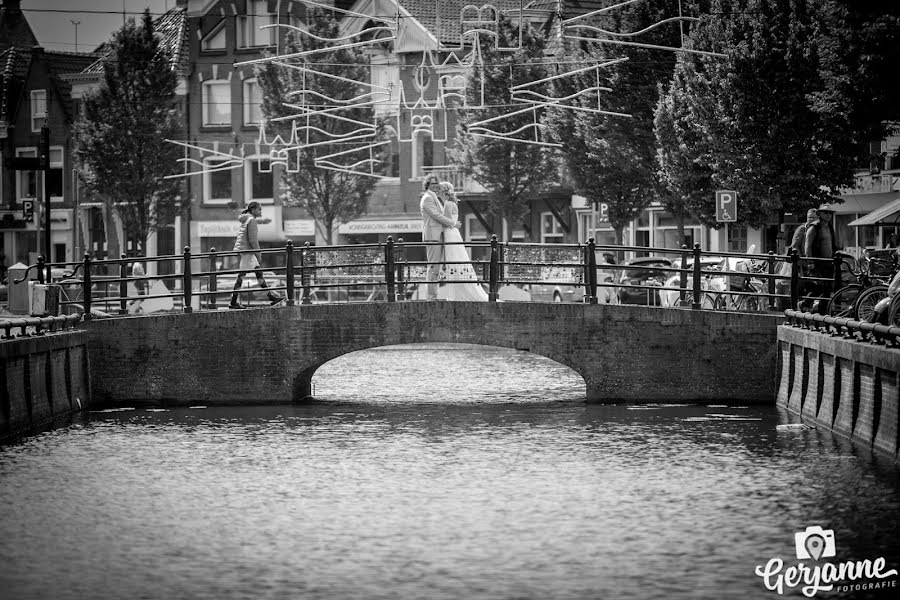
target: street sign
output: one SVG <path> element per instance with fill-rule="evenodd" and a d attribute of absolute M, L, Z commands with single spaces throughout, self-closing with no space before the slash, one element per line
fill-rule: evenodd
<path fill-rule="evenodd" d="M 717 222 L 736 222 L 737 218 L 737 191 L 719 190 L 715 192 L 716 212 L 716 218 Z"/>
<path fill-rule="evenodd" d="M 608 204 L 604 202 L 601 202 L 597 204 L 598 214 L 597 222 L 604 223 L 609 222 L 609 208 Z"/>
<path fill-rule="evenodd" d="M 22 200 L 22 209 L 23 217 L 24 221 L 29 222 L 33 222 L 34 214 L 34 200 Z"/>

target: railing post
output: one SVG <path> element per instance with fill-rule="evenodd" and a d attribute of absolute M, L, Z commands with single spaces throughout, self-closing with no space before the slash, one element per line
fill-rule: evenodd
<path fill-rule="evenodd" d="M 492 234 L 491 241 L 491 251 L 489 273 L 489 302 L 496 302 L 498 297 L 499 281 L 499 270 L 500 266 L 499 262 L 499 247 L 496 234 Z"/>
<path fill-rule="evenodd" d="M 774 251 L 770 251 L 768 258 L 768 275 L 769 273 L 768 282 L 768 304 L 769 310 L 774 310 L 776 305 L 775 299 L 776 287 L 776 282 L 774 276 L 776 270 L 775 265 L 776 264 Z"/>
<path fill-rule="evenodd" d="M 83 279 L 83 295 L 84 317 L 85 321 L 91 321 L 91 259 L 89 253 L 85 253 L 83 267 L 84 274 Z"/>
<path fill-rule="evenodd" d="M 403 264 L 405 261 L 405 250 L 403 238 L 401 236 L 398 240 L 396 251 L 395 259 L 396 273 L 397 295 L 400 300 L 406 300 L 406 293 L 404 279 L 404 271 Z"/>
<path fill-rule="evenodd" d="M 294 256 L 294 248 L 292 240 L 288 240 L 286 244 L 286 306 L 293 306 L 295 303 L 294 299 L 295 289 Z"/>
<path fill-rule="evenodd" d="M 183 274 L 182 278 L 183 292 L 183 312 L 188 313 L 192 313 L 191 299 L 192 301 L 192 283 L 191 260 L 191 255 L 190 246 L 185 246 L 183 254 Z"/>
<path fill-rule="evenodd" d="M 387 290 L 387 302 L 396 302 L 395 290 L 394 267 L 394 242 L 392 236 L 388 236 L 385 248 L 385 278 Z"/>
<path fill-rule="evenodd" d="M 596 247 L 594 238 L 589 238 L 586 248 L 587 256 L 587 272 L 586 272 L 588 284 L 588 300 L 590 304 L 597 304 L 597 282 Z"/>
<path fill-rule="evenodd" d="M 119 314 L 122 315 L 127 314 L 127 303 L 126 299 L 127 295 L 127 264 L 124 260 L 128 257 L 125 253 L 121 253 L 120 257 L 123 261 L 120 265 L 120 274 L 119 291 L 120 301 Z"/>
<path fill-rule="evenodd" d="M 842 282 L 841 269 L 843 262 L 841 256 L 836 252 L 833 257 L 833 277 L 832 294 L 842 287 Z M 826 311 L 819 311 L 824 314 Z"/>
<path fill-rule="evenodd" d="M 790 255 L 791 268 L 790 301 L 791 302 L 790 307 L 791 310 L 796 310 L 799 302 L 799 289 L 800 279 L 799 264 L 800 258 L 796 249 L 792 249 Z"/>
<path fill-rule="evenodd" d="M 210 309 L 215 310 L 217 306 L 216 294 L 217 290 L 217 272 L 216 249 L 212 246 L 210 249 L 210 258 L 209 269 L 210 273 L 209 278 L 209 291 L 210 293 L 207 305 Z"/>
<path fill-rule="evenodd" d="M 691 310 L 699 310 L 701 307 L 701 249 L 699 243 L 695 243 L 693 250 L 692 294 L 693 296 Z"/>
<path fill-rule="evenodd" d="M 37 258 L 38 269 L 37 270 L 38 284 L 45 284 L 45 259 L 43 255 L 39 255 Z"/>
<path fill-rule="evenodd" d="M 681 248 L 682 252 L 681 268 L 682 270 L 679 279 L 679 286 L 680 288 L 678 306 L 684 306 L 686 293 L 687 281 L 687 264 L 689 252 L 687 245 L 683 244 Z"/>
<path fill-rule="evenodd" d="M 301 252 L 301 279 L 302 293 L 301 304 L 306 305 L 311 304 L 310 295 L 310 277 L 306 263 L 309 257 L 310 246 L 309 242 L 305 242 L 304 248 Z"/>

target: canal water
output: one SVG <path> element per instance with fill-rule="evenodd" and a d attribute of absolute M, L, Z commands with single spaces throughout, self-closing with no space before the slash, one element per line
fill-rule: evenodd
<path fill-rule="evenodd" d="M 458 346 L 392 347 L 349 355 L 325 365 L 314 378 L 318 403 L 293 406 L 94 411 L 70 425 L 0 449 L 0 597 L 14 599 L 216 599 L 665 599 L 778 598 L 753 571 L 777 557 L 787 567 L 799 564 L 794 535 L 816 525 L 833 532 L 833 559 L 827 546 L 819 563 L 885 559 L 885 570 L 900 569 L 900 473 L 896 466 L 823 432 L 794 425 L 772 406 L 584 405 L 584 383 L 573 371 L 529 353 Z M 863 582 L 899 585 L 896 577 L 857 580 L 860 589 L 819 591 L 820 598 L 896 598 L 897 587 L 862 591 Z M 783 588 L 784 596 L 804 597 L 799 586 Z"/>

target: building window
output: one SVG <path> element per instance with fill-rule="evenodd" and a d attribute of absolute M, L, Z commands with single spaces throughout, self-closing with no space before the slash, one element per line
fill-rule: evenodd
<path fill-rule="evenodd" d="M 267 0 L 247 0 L 247 15 L 239 16 L 237 20 L 238 48 L 244 48 L 275 45 L 276 27 L 270 27 L 262 30 L 263 26 L 276 24 L 276 16 L 267 12 Z"/>
<path fill-rule="evenodd" d="M 231 90 L 229 81 L 214 80 L 203 83 L 202 90 L 203 125 L 231 125 Z"/>
<path fill-rule="evenodd" d="M 728 227 L 728 252 L 746 252 L 748 248 L 747 245 L 747 226 L 736 226 L 731 223 Z"/>
<path fill-rule="evenodd" d="M 49 193 L 51 202 L 63 202 L 63 151 L 62 147 L 50 147 L 50 169 L 47 171 L 45 180 Z"/>
<path fill-rule="evenodd" d="M 226 40 L 225 19 L 222 19 L 203 39 L 201 45 L 202 50 L 226 50 Z"/>
<path fill-rule="evenodd" d="M 274 177 L 270 161 L 252 157 L 245 162 L 245 180 L 247 187 L 245 194 L 248 203 L 251 201 L 256 201 L 262 204 L 274 204 Z"/>
<path fill-rule="evenodd" d="M 423 167 L 429 167 L 433 166 L 433 142 L 431 136 L 427 133 L 421 133 L 413 136 L 411 145 L 412 165 L 412 179 L 419 179 L 425 176 Z"/>
<path fill-rule="evenodd" d="M 204 203 L 209 204 L 227 204 L 232 201 L 232 169 L 228 168 L 224 168 L 216 170 L 217 167 L 223 167 L 228 162 L 218 159 L 209 159 L 205 161 L 204 186 Z"/>
<path fill-rule="evenodd" d="M 555 217 L 552 212 L 543 212 L 541 215 L 541 243 L 563 243 L 564 239 L 564 232 L 560 224 Z"/>
<path fill-rule="evenodd" d="M 16 183 L 17 187 L 17 196 L 20 200 L 29 198 L 34 199 L 38 197 L 38 191 L 37 187 L 38 175 L 38 171 L 17 171 Z M 34 158 L 38 156 L 37 148 L 24 148 L 16 150 L 16 156 L 26 158 Z"/>
<path fill-rule="evenodd" d="M 260 125 L 262 114 L 261 108 L 262 104 L 262 97 L 261 90 L 256 78 L 251 78 L 243 81 L 243 117 L 245 125 Z"/>
<path fill-rule="evenodd" d="M 32 90 L 30 93 L 31 109 L 31 128 L 32 132 L 39 132 L 42 126 L 46 123 L 47 117 L 47 101 L 46 90 Z"/>

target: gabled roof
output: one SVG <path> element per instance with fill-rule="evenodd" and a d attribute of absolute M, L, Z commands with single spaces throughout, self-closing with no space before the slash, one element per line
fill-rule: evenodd
<path fill-rule="evenodd" d="M 179 75 L 185 75 L 190 71 L 188 37 L 187 13 L 185 8 L 173 8 L 168 11 L 153 21 L 155 33 L 161 37 L 161 47 L 170 53 L 173 67 Z M 106 42 L 94 51 L 101 54 L 101 58 L 83 70 L 82 73 L 102 75 L 104 71 L 104 64 L 112 52 L 111 42 Z"/>
<path fill-rule="evenodd" d="M 39 44 L 39 43 L 22 11 L 18 6 L 12 7 L 4 6 L 0 8 L 0 51 L 3 51 L 12 46 L 30 48 Z"/>
<path fill-rule="evenodd" d="M 31 51 L 13 46 L 0 53 L 0 121 L 10 122 L 15 111 L 15 101 L 21 90 L 28 72 L 31 60 Z"/>
<path fill-rule="evenodd" d="M 502 12 L 518 11 L 521 5 L 523 8 L 529 4 L 528 0 L 494 0 L 480 4 L 467 0 L 400 0 L 400 5 L 442 43 L 447 44 L 458 44 L 460 40 L 460 21 L 463 8 L 469 6 L 481 7 L 486 4 L 490 4 Z"/>

